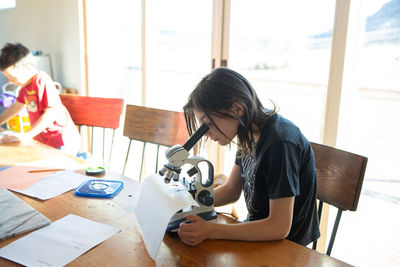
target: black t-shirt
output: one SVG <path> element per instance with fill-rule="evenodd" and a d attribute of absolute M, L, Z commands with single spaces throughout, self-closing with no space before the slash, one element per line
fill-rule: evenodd
<path fill-rule="evenodd" d="M 300 131 L 293 123 L 279 115 L 276 114 L 269 118 L 262 131 L 260 138 L 255 147 L 255 153 L 238 158 L 238 153 L 235 162 L 240 167 L 243 190 L 248 211 L 248 220 L 257 220 L 269 217 L 269 200 L 278 198 L 295 197 L 292 223 L 290 231 L 287 239 L 291 240 L 302 245 L 307 245 L 316 240 L 320 236 L 316 205 L 316 175 L 314 157 L 310 144 Z"/>

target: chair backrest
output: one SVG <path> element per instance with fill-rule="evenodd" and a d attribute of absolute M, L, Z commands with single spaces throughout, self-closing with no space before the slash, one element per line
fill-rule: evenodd
<path fill-rule="evenodd" d="M 356 211 L 361 191 L 368 159 L 366 157 L 324 145 L 311 142 L 311 145 L 314 153 L 317 178 L 317 198 L 320 202 L 318 210 L 319 217 L 321 216 L 322 210 L 322 204 L 325 203 L 332 205 L 338 208 L 338 213 L 332 233 L 327 252 L 326 254 L 330 255 L 341 215 L 342 211 L 347 210 L 352 211 Z M 315 249 L 316 245 L 315 241 L 313 248 Z"/>
<path fill-rule="evenodd" d="M 73 121 L 77 125 L 81 125 L 115 129 L 119 128 L 120 118 L 122 113 L 123 103 L 123 99 L 117 98 L 108 98 L 94 97 L 74 95 L 62 94 L 60 96 L 62 102 L 69 112 Z"/>
<path fill-rule="evenodd" d="M 130 150 L 131 142 L 133 140 L 144 142 L 142 154 L 142 163 L 139 177 L 141 177 L 143 164 L 143 160 L 146 142 L 158 145 L 157 148 L 156 169 L 158 162 L 158 153 L 160 145 L 168 147 L 177 144 L 183 145 L 188 140 L 188 133 L 187 133 L 185 120 L 183 112 L 178 112 L 133 105 L 127 105 L 126 110 L 123 135 L 129 138 L 130 140 L 127 153 L 123 171 L 124 174 Z"/>
<path fill-rule="evenodd" d="M 356 211 L 362 186 L 368 159 L 366 157 L 334 148 L 329 146 L 313 143 L 311 143 L 315 158 L 315 162 L 317 174 L 317 198 L 326 203 L 345 210 Z"/>
<path fill-rule="evenodd" d="M 87 126 L 92 128 L 90 151 L 93 153 L 93 143 L 94 127 L 98 127 L 103 128 L 103 160 L 104 158 L 105 128 L 114 130 L 113 131 L 110 150 L 109 162 L 111 160 L 112 148 L 114 140 L 115 130 L 119 127 L 123 106 L 123 99 L 117 98 L 107 98 L 83 96 L 64 94 L 60 94 L 60 98 L 63 104 L 69 112 L 71 117 L 75 124 L 79 126 L 79 130 L 83 126 Z"/>

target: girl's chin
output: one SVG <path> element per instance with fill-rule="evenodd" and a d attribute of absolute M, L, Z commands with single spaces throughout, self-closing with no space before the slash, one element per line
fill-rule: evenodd
<path fill-rule="evenodd" d="M 226 146 L 228 143 L 229 142 L 218 140 L 215 141 L 219 143 L 218 144 L 222 146 Z"/>

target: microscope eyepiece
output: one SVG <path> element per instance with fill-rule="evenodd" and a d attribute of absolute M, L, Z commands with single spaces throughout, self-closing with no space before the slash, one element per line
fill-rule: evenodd
<path fill-rule="evenodd" d="M 200 139 L 209 129 L 209 128 L 206 124 L 202 124 L 200 128 L 198 128 L 196 132 L 187 140 L 183 146 L 185 149 L 185 150 L 189 151 Z"/>

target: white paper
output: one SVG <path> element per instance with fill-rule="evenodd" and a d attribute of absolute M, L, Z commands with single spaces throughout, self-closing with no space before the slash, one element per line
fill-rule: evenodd
<path fill-rule="evenodd" d="M 164 183 L 164 178 L 156 174 L 153 174 L 145 179 L 141 186 L 139 198 L 135 213 L 140 226 L 146 247 L 151 257 L 155 260 L 159 250 L 163 238 L 169 222 L 172 216 L 178 211 L 191 205 L 195 206 L 199 206 L 190 194 L 182 184 L 178 183 L 174 185 Z"/>
<path fill-rule="evenodd" d="M 16 192 L 43 200 L 46 200 L 57 196 L 75 188 L 85 181 L 90 179 L 90 177 L 77 173 L 73 170 L 68 170 L 64 171 L 59 171 L 51 175 L 47 176 L 32 186 L 26 189 L 22 190 L 12 190 Z"/>
<path fill-rule="evenodd" d="M 63 266 L 69 263 L 84 253 L 121 230 L 114 227 L 93 221 L 74 215 L 70 214 L 47 226 L 21 238 L 0 249 L 0 256 L 23 265 L 35 267 Z"/>

